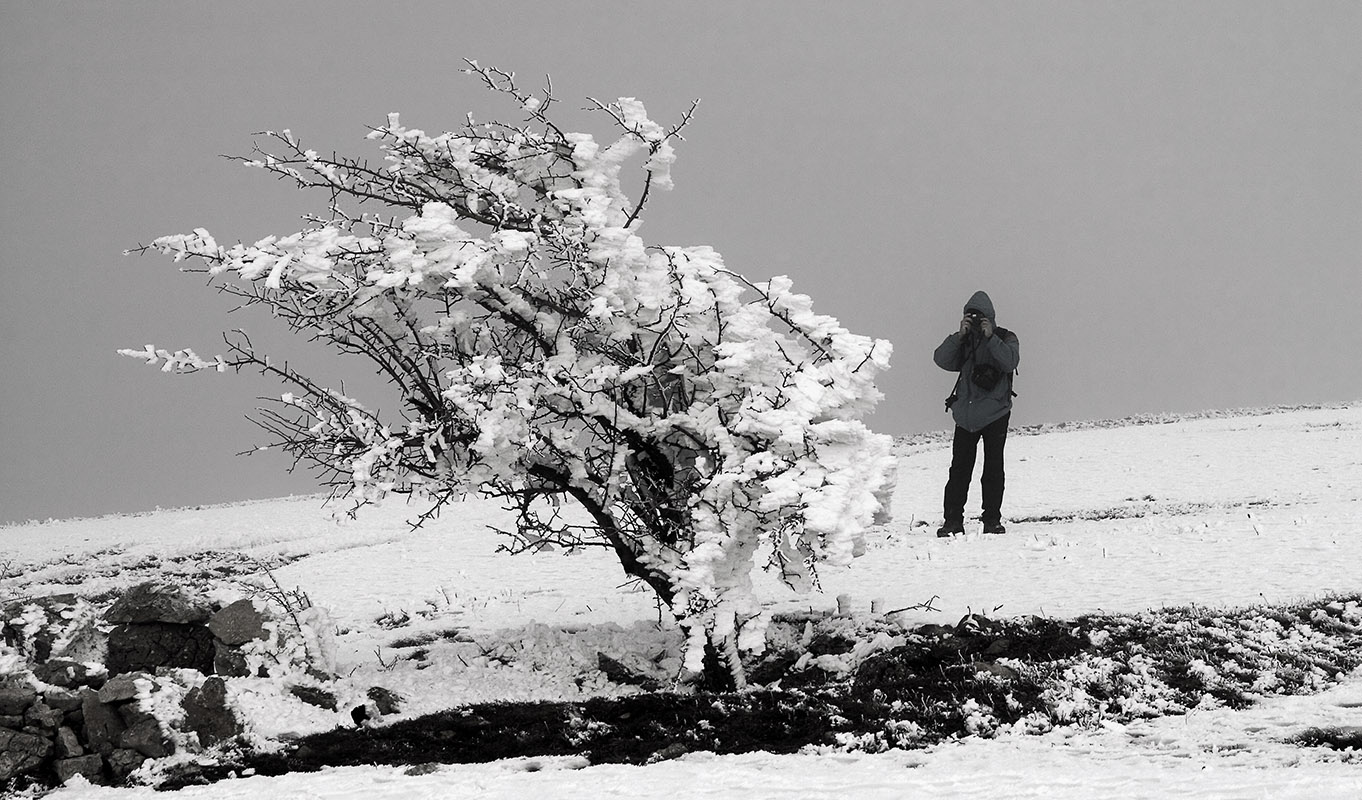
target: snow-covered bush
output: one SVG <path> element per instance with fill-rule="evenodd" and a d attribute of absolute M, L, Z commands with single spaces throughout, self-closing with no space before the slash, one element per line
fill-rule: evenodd
<path fill-rule="evenodd" d="M 457 132 L 431 134 L 403 125 L 395 114 L 368 135 L 385 153 L 382 166 L 306 148 L 290 131 L 265 134 L 281 152 L 258 151 L 245 164 L 330 195 L 329 211 L 295 233 L 224 247 L 205 229 L 156 239 L 149 247 L 220 279 L 218 287 L 250 305 L 263 305 L 294 330 L 373 362 L 402 395 L 401 418 L 393 420 L 265 355 L 240 331 L 227 336 L 228 355 L 211 358 L 155 347 L 121 351 L 173 373 L 257 369 L 292 386 L 258 421 L 295 458 L 318 469 L 322 480 L 363 505 L 395 492 L 429 496 L 439 506 L 472 490 L 506 499 L 519 513 L 513 548 L 602 546 L 614 550 L 626 573 L 647 583 L 688 631 L 687 667 L 698 671 L 709 646 L 739 674 L 737 652 L 761 647 L 764 619 L 749 580 L 759 554 L 797 589 L 814 584 L 816 562 L 847 563 L 857 551 L 863 531 L 884 511 L 895 480 L 891 442 L 859 421 L 881 397 L 873 382 L 890 358 L 889 343 L 852 334 L 831 317 L 819 315 L 785 276 L 754 282 L 729 269 L 710 247 L 650 247 L 637 235 L 650 191 L 670 189 L 674 145 L 691 112 L 671 129 L 653 121 L 633 97 L 595 105 L 619 130 L 613 143 L 561 129 L 549 118 L 552 90 L 526 94 L 507 73 L 470 63 L 470 72 L 524 111 L 523 125 L 469 122 Z M 625 195 L 623 168 L 631 159 L 643 162 L 637 199 Z M 591 524 L 570 524 L 556 513 L 563 498 L 582 505 Z"/>

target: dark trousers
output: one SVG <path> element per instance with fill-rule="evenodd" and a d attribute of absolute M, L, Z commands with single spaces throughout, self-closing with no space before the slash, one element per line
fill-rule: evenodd
<path fill-rule="evenodd" d="M 981 479 L 982 499 L 982 521 L 987 525 L 1001 522 L 1001 507 L 1005 486 L 1004 453 L 1010 413 L 974 433 L 957 426 L 954 433 L 952 461 L 944 494 L 944 516 L 947 523 L 963 523 L 965 507 L 979 442 L 982 438 L 984 448 L 984 465 Z"/>

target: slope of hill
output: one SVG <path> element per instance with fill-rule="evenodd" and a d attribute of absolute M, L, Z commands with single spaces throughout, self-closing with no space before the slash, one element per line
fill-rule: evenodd
<path fill-rule="evenodd" d="M 949 454 L 946 443 L 923 436 L 902 442 L 895 521 L 871 532 L 866 554 L 847 569 L 824 570 L 821 593 L 797 597 L 766 576 L 758 582 L 773 611 L 788 618 L 829 614 L 841 602 L 852 622 L 909 629 L 928 623 L 953 624 L 963 616 L 1068 618 L 1100 612 L 1130 614 L 1172 606 L 1209 607 L 1279 605 L 1362 591 L 1362 406 L 1350 405 L 1068 426 L 1021 432 L 1010 440 L 1006 536 L 936 539 L 934 531 Z M 401 718 L 481 701 L 578 699 L 635 694 L 639 688 L 609 681 L 599 668 L 600 652 L 664 677 L 674 670 L 680 638 L 604 552 L 506 555 L 487 526 L 507 525 L 507 513 L 481 500 L 459 504 L 419 531 L 405 524 L 422 509 L 396 504 L 370 510 L 355 521 L 333 519 L 317 498 L 292 499 L 0 528 L 1 593 L 7 597 L 70 591 L 92 599 L 152 577 L 170 577 L 218 592 L 259 577 L 266 564 L 282 586 L 301 588 L 336 621 L 338 665 L 355 687 L 382 684 L 409 698 Z M 572 759 L 515 760 L 408 776 L 393 768 L 350 768 L 184 789 L 191 796 L 518 796 L 527 792 L 611 796 L 691 786 L 702 796 L 722 796 L 745 785 L 750 796 L 883 797 L 930 791 L 941 797 L 1010 797 L 1026 785 L 1056 797 L 1103 796 L 1350 796 L 1362 789 L 1362 776 L 1345 751 L 1301 748 L 1287 740 L 1313 728 L 1362 727 L 1362 677 L 1353 674 L 1328 691 L 1308 697 L 1270 697 L 1246 709 L 1208 708 L 1184 716 L 1057 728 L 1041 737 L 1013 734 L 875 755 L 857 751 L 721 757 L 699 753 L 644 768 L 590 767 Z M 298 735 L 349 723 L 346 716 L 287 703 L 265 693 L 239 695 L 261 736 Z M 58 797 L 135 797 L 137 791 L 71 786 Z"/>

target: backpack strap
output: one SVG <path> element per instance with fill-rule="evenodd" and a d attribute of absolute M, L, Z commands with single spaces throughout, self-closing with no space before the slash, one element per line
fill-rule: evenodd
<path fill-rule="evenodd" d="M 999 327 L 995 327 L 994 334 L 998 336 L 1011 337 L 1014 341 L 1016 338 L 1015 334 L 1006 328 Z M 1014 370 L 1008 374 L 1009 386 L 1009 390 L 1012 397 L 1017 397 L 1018 395 L 1012 388 L 1014 377 L 1019 374 L 1019 370 Z"/>

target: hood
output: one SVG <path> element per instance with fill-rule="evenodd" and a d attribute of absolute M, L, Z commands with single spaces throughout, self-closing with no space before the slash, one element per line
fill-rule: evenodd
<path fill-rule="evenodd" d="M 976 310 L 982 313 L 987 319 L 996 324 L 995 310 L 990 298 L 984 291 L 976 291 L 964 307 L 964 311 Z"/>

